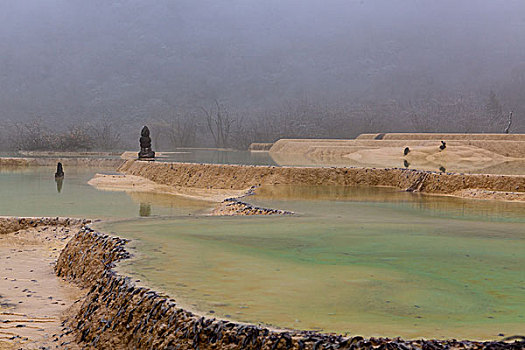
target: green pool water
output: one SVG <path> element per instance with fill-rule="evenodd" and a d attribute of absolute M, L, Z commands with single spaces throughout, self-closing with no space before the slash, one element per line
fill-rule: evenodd
<path fill-rule="evenodd" d="M 262 188 L 246 200 L 257 205 L 295 211 L 294 217 L 212 217 L 202 216 L 210 207 L 209 203 L 165 195 L 99 191 L 86 183 L 96 172 L 109 172 L 105 169 L 67 167 L 64 183 L 56 184 L 52 167 L 0 168 L 0 215 L 27 216 L 69 216 L 107 219 L 96 227 L 132 239 L 131 247 L 136 257 L 122 264 L 121 269 L 154 288 L 166 291 L 187 307 L 210 315 L 234 320 L 288 327 L 368 335 L 419 337 L 497 339 L 500 335 L 522 334 L 525 324 L 525 204 L 481 201 L 419 195 L 390 189 L 372 188 L 278 186 Z"/>
<path fill-rule="evenodd" d="M 86 183 L 97 173 L 108 173 L 108 168 L 66 167 L 64 180 L 60 183 L 56 182 L 54 178 L 55 167 L 17 167 L 0 168 L 0 216 L 61 216 L 91 218 L 124 218 L 143 217 L 159 215 L 185 215 L 197 213 L 208 208 L 211 204 L 200 201 L 196 201 L 168 195 L 156 194 L 99 191 Z"/>
<path fill-rule="evenodd" d="M 501 335 L 522 334 L 525 327 L 525 205 L 516 203 L 479 201 L 411 194 L 388 189 L 278 186 L 259 190 L 259 195 L 246 199 L 256 204 L 296 211 L 295 217 L 201 217 L 157 218 L 106 223 L 96 226 L 103 230 L 134 239 L 130 245 L 136 257 L 119 267 L 148 285 L 174 295 L 180 303 L 196 311 L 233 320 L 295 328 L 366 335 L 441 338 L 499 339 Z"/>

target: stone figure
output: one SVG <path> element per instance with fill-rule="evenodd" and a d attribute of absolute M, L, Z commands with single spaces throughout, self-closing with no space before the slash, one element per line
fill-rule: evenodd
<path fill-rule="evenodd" d="M 139 159 L 151 159 L 155 157 L 155 153 L 151 148 L 151 141 L 150 134 L 149 130 L 147 126 L 144 126 L 141 132 L 140 143 L 141 151 L 138 153 Z"/>
<path fill-rule="evenodd" d="M 55 174 L 55 178 L 62 178 L 64 177 L 64 173 L 62 164 L 63 163 L 59 162 L 57 164 L 57 169 Z"/>
<path fill-rule="evenodd" d="M 63 185 L 64 175 L 63 167 L 61 162 L 58 162 L 57 165 L 57 169 L 55 175 L 55 180 L 57 188 L 57 192 L 60 193 L 62 189 Z"/>

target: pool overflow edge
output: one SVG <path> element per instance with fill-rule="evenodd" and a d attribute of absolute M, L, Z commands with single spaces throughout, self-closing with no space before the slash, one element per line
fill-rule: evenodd
<path fill-rule="evenodd" d="M 525 338 L 520 336 L 510 337 L 505 341 L 433 340 L 420 339 L 414 340 L 404 340 L 400 338 L 364 338 L 360 336 L 346 336 L 296 330 L 276 330 L 261 326 L 239 323 L 198 315 L 177 306 L 176 301 L 168 296 L 146 287 L 136 285 L 130 277 L 124 276 L 115 271 L 116 263 L 132 256 L 125 248 L 128 240 L 95 231 L 86 222 L 78 233 L 74 235 L 60 254 L 55 270 L 57 275 L 90 290 L 81 299 L 77 312 L 64 322 L 80 344 L 86 347 L 124 349 L 130 348 L 145 349 L 263 349 L 267 350 L 290 349 L 320 350 L 325 349 L 525 349 Z"/>

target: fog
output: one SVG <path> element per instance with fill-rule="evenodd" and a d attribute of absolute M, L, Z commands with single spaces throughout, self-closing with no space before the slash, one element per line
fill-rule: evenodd
<path fill-rule="evenodd" d="M 511 133 L 525 132 L 525 0 L 359 0 L 131 0 L 127 1 L 89 0 L 0 0 L 0 148 L 7 149 L 91 148 L 104 150 L 136 148 L 141 125 L 151 126 L 155 148 L 167 150 L 179 146 L 208 146 L 246 148 L 250 142 L 272 142 L 281 137 L 316 137 L 351 138 L 363 132 L 503 132 L 509 113 L 514 112 Z M 223 128 L 227 139 L 217 140 L 212 134 L 213 128 Z M 70 137 L 69 145 L 55 139 Z"/>

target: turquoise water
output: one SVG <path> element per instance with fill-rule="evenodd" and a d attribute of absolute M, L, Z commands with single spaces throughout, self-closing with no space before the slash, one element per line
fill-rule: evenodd
<path fill-rule="evenodd" d="M 248 322 L 270 324 L 274 326 L 380 336 L 496 339 L 500 333 L 511 334 L 521 333 L 525 324 L 525 210 L 524 204 L 465 200 L 452 198 L 420 196 L 388 189 L 277 186 L 260 190 L 260 194 L 249 199 L 253 203 L 297 211 L 296 217 L 216 217 L 164 218 L 104 224 L 103 229 L 135 239 L 132 245 L 138 258 L 124 264 L 122 268 L 150 285 L 176 296 L 181 303 L 201 313 Z"/>
<path fill-rule="evenodd" d="M 174 295 L 180 303 L 202 313 L 234 320 L 288 327 L 367 335 L 386 336 L 497 339 L 499 334 L 521 334 L 525 323 L 525 206 L 521 203 L 481 201 L 421 195 L 382 188 L 284 186 L 264 187 L 245 200 L 262 206 L 296 211 L 294 217 L 210 217 L 199 215 L 209 210 L 209 203 L 165 195 L 100 191 L 86 184 L 96 173 L 108 170 L 67 167 L 64 182 L 58 185 L 54 178 L 54 168 L 48 167 L 0 169 L 0 215 L 29 216 L 68 216 L 109 219 L 97 225 L 103 230 L 134 239 L 129 245 L 137 257 L 124 263 L 121 269 L 151 286 Z"/>

